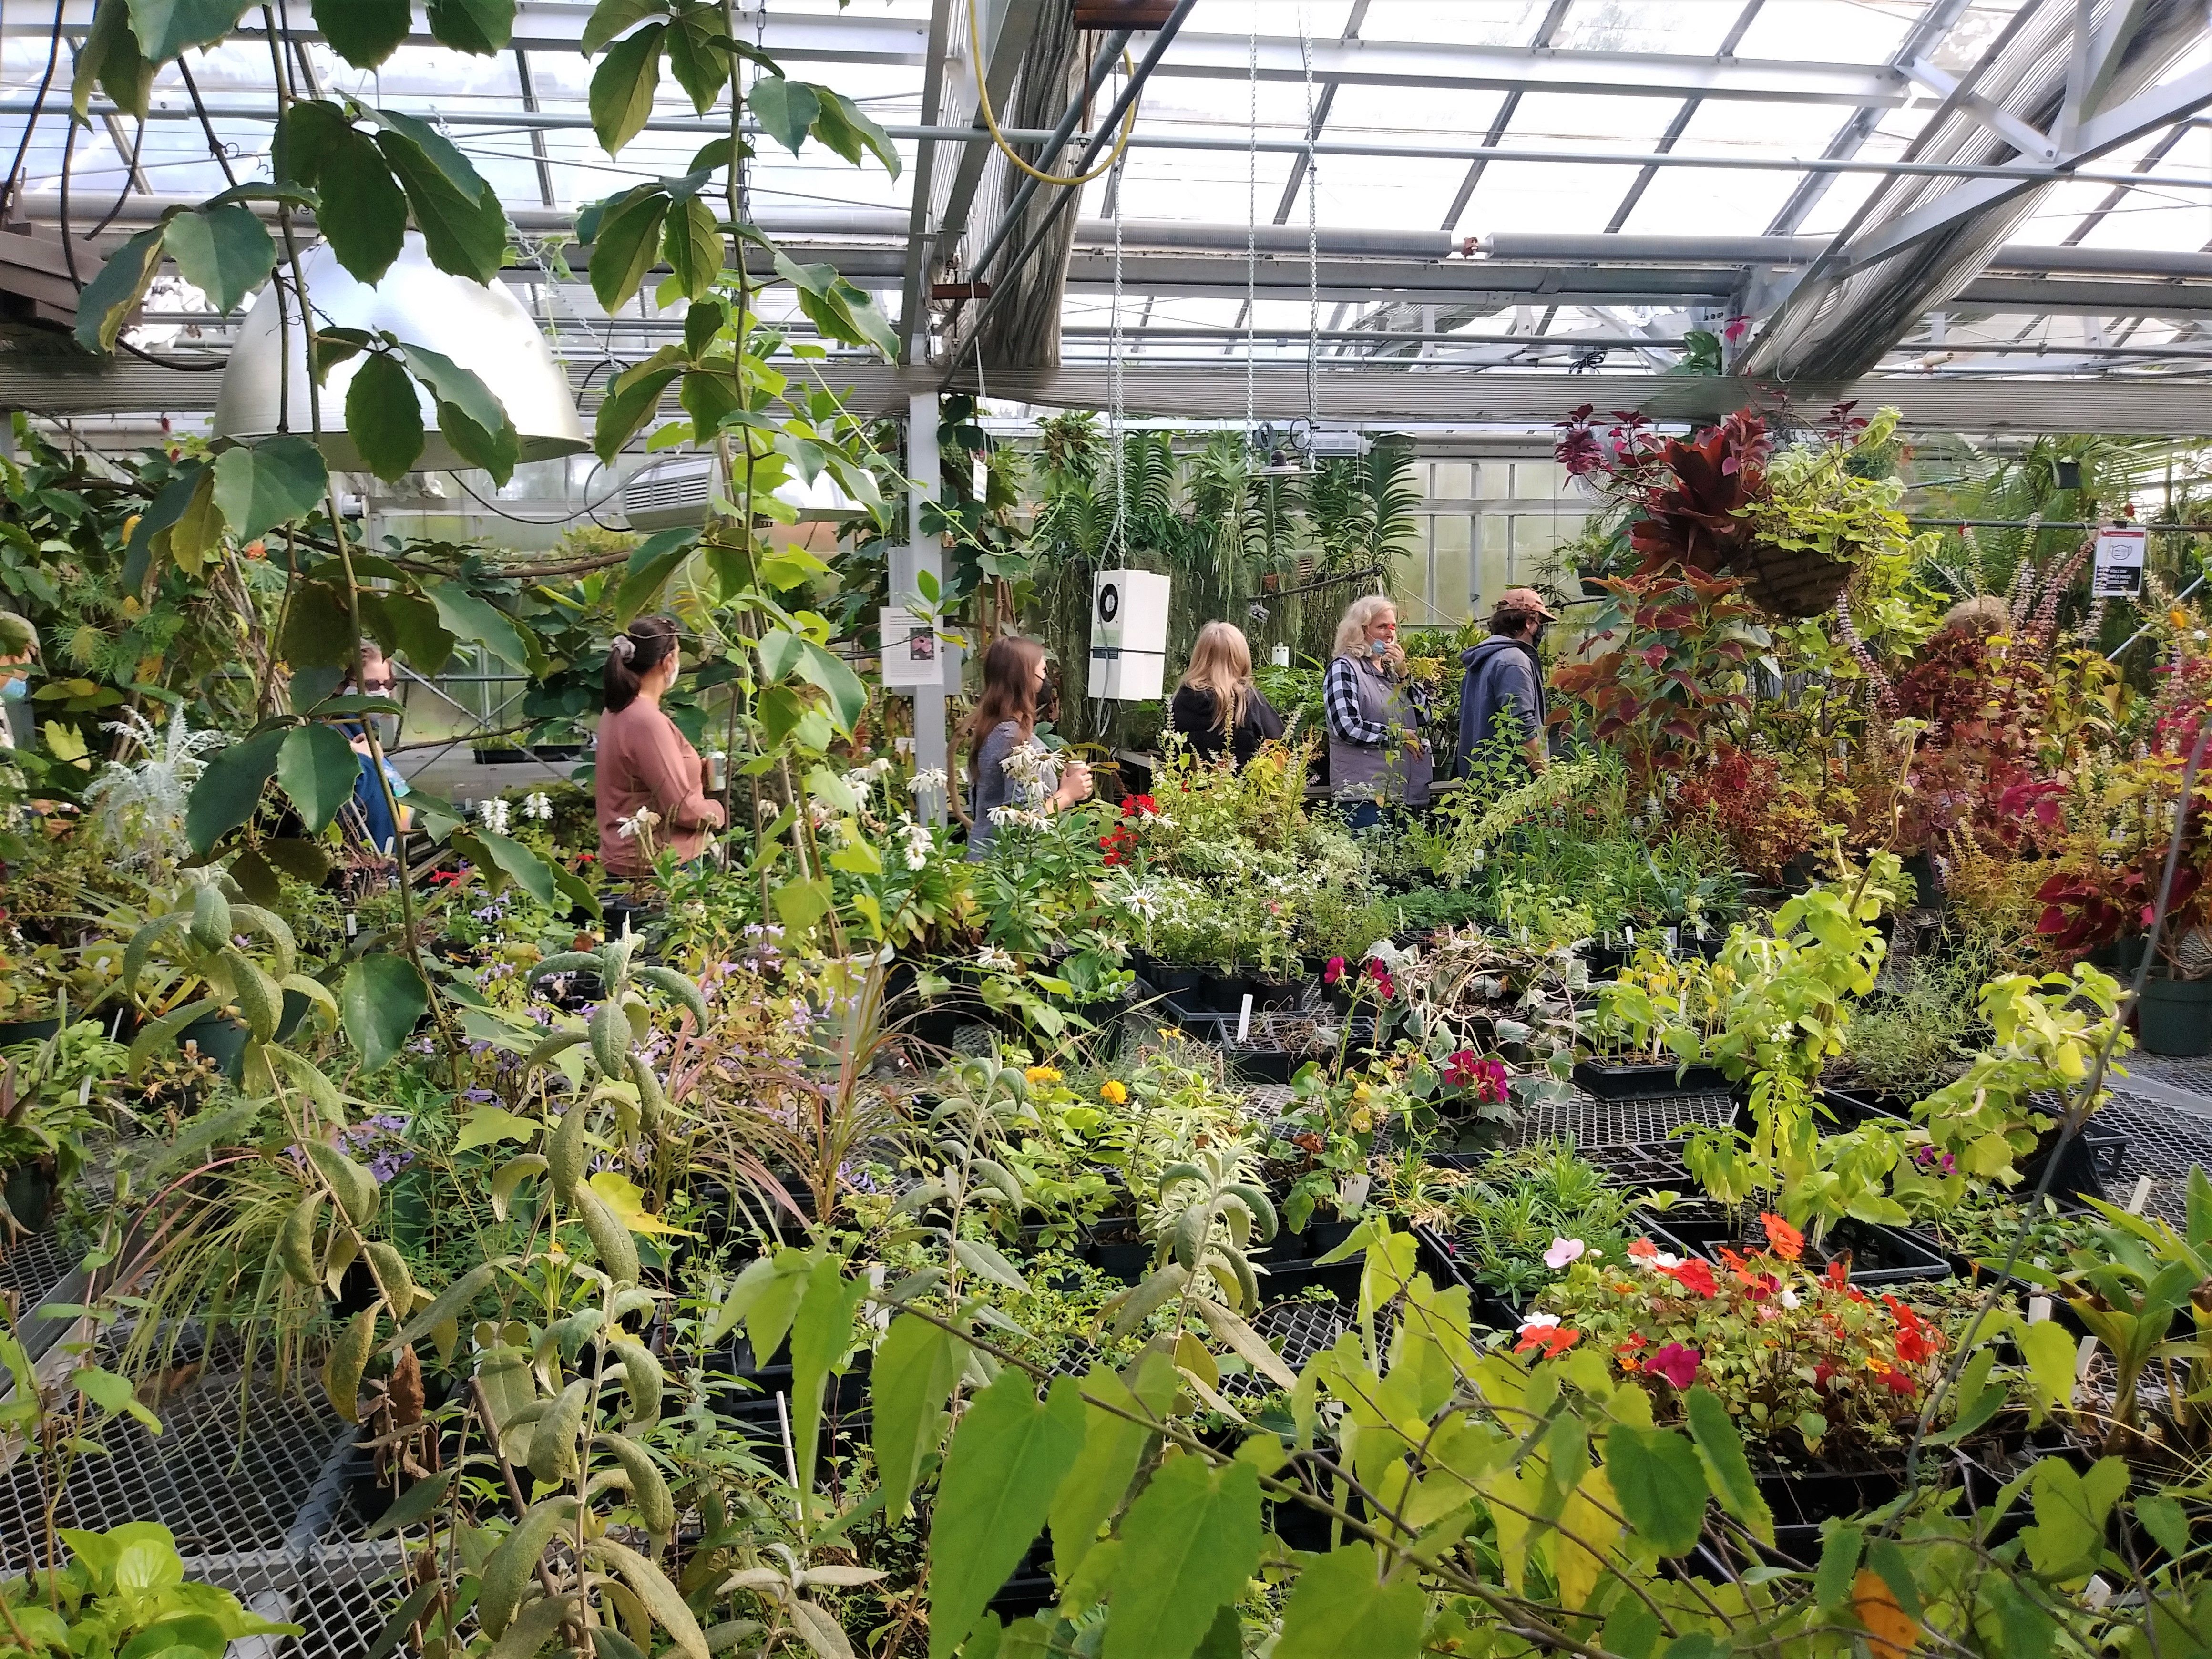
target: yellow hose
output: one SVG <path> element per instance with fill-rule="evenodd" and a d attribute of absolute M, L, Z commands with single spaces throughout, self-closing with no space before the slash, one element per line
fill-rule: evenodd
<path fill-rule="evenodd" d="M 981 60 L 981 32 L 976 0 L 967 0 L 972 50 L 976 53 L 979 110 L 994 144 L 1009 162 L 1029 177 L 1045 185 L 1063 188 L 1085 185 L 1105 175 L 1119 162 L 1129 142 L 1140 98 L 1133 100 L 1124 118 L 1121 131 L 1111 155 L 1093 172 L 1075 177 L 1056 175 L 1037 169 L 1016 153 L 1005 139 L 995 119 Z M 1134 74 L 1127 51 L 1122 54 L 1125 74 Z"/>

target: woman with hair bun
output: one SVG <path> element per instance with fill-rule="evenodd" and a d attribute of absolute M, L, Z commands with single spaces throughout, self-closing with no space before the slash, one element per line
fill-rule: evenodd
<path fill-rule="evenodd" d="M 665 616 L 641 617 L 611 641 L 603 675 L 605 709 L 597 732 L 595 790 L 601 868 L 611 877 L 634 878 L 651 873 L 648 848 L 672 848 L 680 860 L 696 859 L 704 848 L 708 833 L 726 823 L 722 805 L 704 795 L 702 759 L 659 705 L 682 670 L 677 623 Z M 639 814 L 647 811 L 653 819 L 641 825 Z"/>

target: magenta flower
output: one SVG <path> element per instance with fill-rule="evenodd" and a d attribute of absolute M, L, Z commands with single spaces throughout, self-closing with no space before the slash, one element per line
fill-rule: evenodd
<path fill-rule="evenodd" d="M 1325 966 L 1323 978 L 1326 984 L 1333 986 L 1340 981 L 1346 971 L 1346 958 L 1340 955 L 1330 957 Z"/>
<path fill-rule="evenodd" d="M 1644 1370 L 1657 1376 L 1678 1389 L 1686 1389 L 1695 1378 L 1702 1359 L 1701 1351 L 1677 1343 L 1669 1343 L 1660 1348 L 1645 1364 Z"/>
<path fill-rule="evenodd" d="M 1445 1066 L 1445 1079 L 1452 1087 L 1464 1087 L 1474 1081 L 1478 1074 L 1479 1058 L 1474 1050 L 1463 1048 L 1448 1057 Z"/>

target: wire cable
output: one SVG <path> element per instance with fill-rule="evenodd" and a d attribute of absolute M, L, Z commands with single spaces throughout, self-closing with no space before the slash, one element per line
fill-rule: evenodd
<path fill-rule="evenodd" d="M 1093 172 L 1076 176 L 1056 175 L 1036 168 L 1015 152 L 1004 137 L 993 111 L 985 73 L 977 73 L 978 110 L 995 147 L 1008 162 L 1031 179 L 1042 184 L 1060 188 L 1083 186 L 1103 177 L 1119 163 L 1133 133 L 1139 100 L 1133 100 L 1125 115 L 1121 134 L 1113 151 Z M 981 37 L 976 0 L 967 0 L 971 46 L 981 60 Z M 1133 76 L 1133 67 L 1127 50 L 1121 54 L 1125 76 Z"/>

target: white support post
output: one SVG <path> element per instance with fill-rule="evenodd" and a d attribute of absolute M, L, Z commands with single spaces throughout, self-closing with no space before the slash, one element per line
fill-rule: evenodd
<path fill-rule="evenodd" d="M 920 603 L 918 576 L 925 570 L 941 583 L 944 574 L 941 545 L 936 537 L 924 534 L 921 520 L 925 503 L 938 501 L 941 493 L 938 396 L 934 390 L 910 397 L 907 462 L 909 480 L 908 544 L 893 552 L 890 599 L 892 606 Z M 950 773 L 945 709 L 948 687 L 958 684 L 960 656 L 957 648 L 940 641 L 939 653 L 944 677 L 939 684 L 915 690 L 915 764 L 918 770 Z M 916 801 L 917 812 L 929 822 L 942 823 L 946 814 L 944 797 L 933 793 Z"/>

